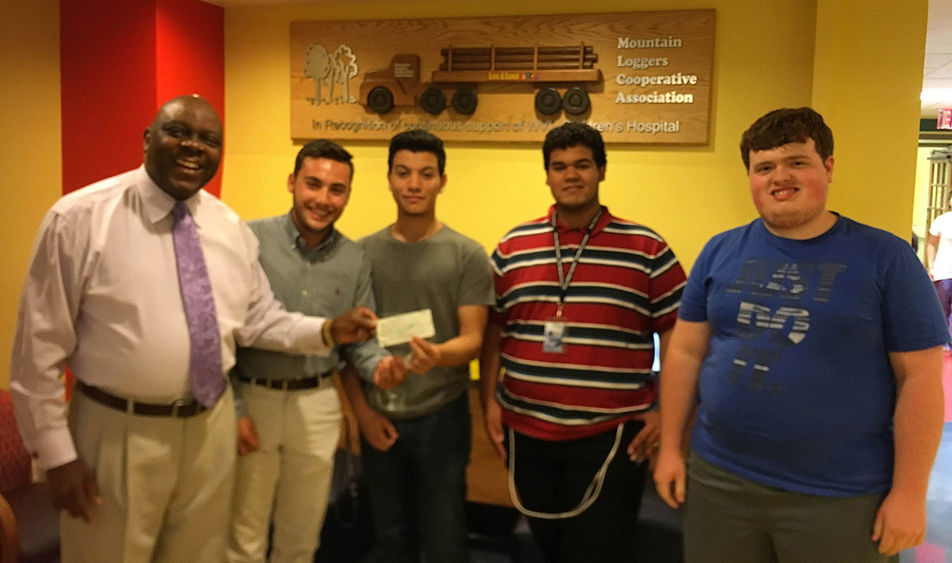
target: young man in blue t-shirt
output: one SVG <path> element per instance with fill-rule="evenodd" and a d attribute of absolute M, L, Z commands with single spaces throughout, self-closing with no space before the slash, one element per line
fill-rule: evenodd
<path fill-rule="evenodd" d="M 661 374 L 661 447 L 655 479 L 660 495 L 673 507 L 685 502 L 685 552 L 688 562 L 787 561 L 896 561 L 898 552 L 924 541 L 928 478 L 942 430 L 941 346 L 950 339 L 927 274 L 906 242 L 888 233 L 859 223 L 825 209 L 834 164 L 832 132 L 812 108 L 775 110 L 758 119 L 742 137 L 741 150 L 759 220 L 713 237 L 697 259 L 686 287 Z M 679 445 L 693 408 L 698 407 L 687 463 Z"/>

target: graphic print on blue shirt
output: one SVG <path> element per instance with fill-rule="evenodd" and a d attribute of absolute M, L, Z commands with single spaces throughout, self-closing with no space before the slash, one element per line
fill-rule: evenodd
<path fill-rule="evenodd" d="M 728 375 L 730 385 L 744 384 L 750 391 L 765 391 L 771 394 L 780 394 L 784 389 L 778 382 L 769 380 L 770 367 L 786 349 L 802 342 L 810 328 L 810 310 L 804 307 L 811 303 L 829 303 L 836 277 L 846 269 L 846 265 L 837 263 L 781 262 L 765 259 L 754 258 L 746 260 L 736 280 L 725 287 L 725 293 L 741 294 L 745 299 L 740 302 L 737 314 L 737 337 L 743 341 Z"/>

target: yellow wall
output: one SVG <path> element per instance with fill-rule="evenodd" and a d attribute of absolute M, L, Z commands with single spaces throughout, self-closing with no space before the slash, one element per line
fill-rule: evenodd
<path fill-rule="evenodd" d="M 815 14 L 811 3 L 800 0 L 713 0 L 699 6 L 695 0 L 639 1 L 594 0 L 586 5 L 600 12 L 713 7 L 717 9 L 711 144 L 705 147 L 643 147 L 609 148 L 607 178 L 602 185 L 602 200 L 618 215 L 648 224 L 664 235 L 684 262 L 690 264 L 710 235 L 754 218 L 737 145 L 741 131 L 760 115 L 778 106 L 810 104 Z M 560 0 L 515 2 L 494 0 L 481 3 L 411 2 L 362 2 L 256 8 L 226 9 L 226 156 L 222 197 L 247 219 L 285 212 L 290 198 L 283 188 L 297 149 L 289 139 L 289 22 L 299 20 L 359 19 L 369 13 L 380 18 L 399 18 L 414 14 L 431 17 L 571 12 L 579 2 Z M 500 145 L 448 144 L 448 186 L 437 207 L 441 219 L 490 248 L 515 224 L 544 214 L 551 202 L 542 167 L 541 136 L 537 145 Z M 386 187 L 386 145 L 381 143 L 350 144 L 357 167 L 352 200 L 339 225 L 349 236 L 361 236 L 387 225 L 394 219 L 394 207 Z"/>
<path fill-rule="evenodd" d="M 919 238 L 920 242 L 918 254 L 924 261 L 924 249 L 928 236 L 926 229 L 927 213 L 929 204 L 930 176 L 930 162 L 928 158 L 935 147 L 919 147 L 917 151 L 915 181 L 915 191 L 913 203 L 912 222 L 912 228 Z"/>
<path fill-rule="evenodd" d="M 897 2 L 893 0 L 822 0 L 818 2 L 816 64 L 814 76 L 813 106 L 827 117 L 835 136 L 835 166 L 828 207 L 870 224 L 885 228 L 906 239 L 910 239 L 914 198 L 922 66 L 928 8 L 926 0 Z"/>
<path fill-rule="evenodd" d="M 0 5 L 0 75 L 3 85 L 0 89 L 0 122 L 3 134 L 0 138 L 0 167 L 2 171 L 3 203 L 0 212 L 0 240 L 3 246 L 3 272 L 0 276 L 0 388 L 8 388 L 10 351 L 14 331 L 18 295 L 24 276 L 34 233 L 44 212 L 61 193 L 60 95 L 58 2 L 54 0 L 34 0 L 30 2 L 3 1 Z"/>
<path fill-rule="evenodd" d="M 601 12 L 715 7 L 717 15 L 710 146 L 700 147 L 610 147 L 607 179 L 602 185 L 602 199 L 617 215 L 643 222 L 661 232 L 688 267 L 710 235 L 755 218 L 737 146 L 741 132 L 762 113 L 778 107 L 813 105 L 828 117 L 837 139 L 835 182 L 831 189 L 830 208 L 906 237 L 911 225 L 918 105 L 928 0 L 860 2 L 856 0 L 709 0 L 699 5 L 695 0 L 591 0 L 585 7 Z M 374 18 L 434 17 L 573 12 L 579 6 L 575 0 L 525 1 L 491 0 L 482 3 L 412 2 L 354 2 L 226 10 L 226 133 L 228 140 L 223 196 L 246 219 L 284 212 L 289 204 L 283 186 L 297 148 L 289 139 L 289 23 L 293 21 Z M 512 225 L 543 214 L 552 200 L 544 183 L 539 144 L 499 146 L 456 143 L 448 145 L 448 187 L 437 208 L 442 219 L 491 248 Z M 391 223 L 395 212 L 386 188 L 386 149 L 383 143 L 351 143 L 357 168 L 351 205 L 338 226 L 354 238 Z"/>
<path fill-rule="evenodd" d="M 673 9 L 716 8 L 717 18 L 710 145 L 696 148 L 634 147 L 610 149 L 608 174 L 601 197 L 618 215 L 644 222 L 662 233 L 688 266 L 710 235 L 754 218 L 737 149 L 740 133 L 760 114 L 777 107 L 813 104 L 831 121 L 837 140 L 835 180 L 829 204 L 833 209 L 907 237 L 912 217 L 916 124 L 926 17 L 926 0 L 907 0 L 899 6 L 889 0 L 773 0 L 590 0 L 585 8 L 600 12 Z M 284 212 L 289 204 L 284 184 L 297 148 L 289 139 L 289 22 L 299 20 L 359 19 L 369 14 L 383 18 L 565 13 L 578 9 L 576 0 L 490 0 L 480 3 L 378 0 L 257 8 L 226 8 L 226 145 L 223 198 L 245 217 L 254 218 Z M 54 0 L 0 3 L 0 122 L 5 130 L 0 158 L 6 191 L 0 226 L 6 268 L 0 282 L 0 385 L 6 388 L 17 298 L 33 236 L 43 212 L 60 195 L 60 149 L 58 3 Z M 438 209 L 442 219 L 490 248 L 512 225 L 544 213 L 551 200 L 544 182 L 539 146 L 449 145 L 449 184 Z M 387 225 L 394 218 L 393 204 L 386 189 L 386 148 L 380 143 L 349 144 L 356 157 L 355 194 L 339 226 L 355 238 Z"/>

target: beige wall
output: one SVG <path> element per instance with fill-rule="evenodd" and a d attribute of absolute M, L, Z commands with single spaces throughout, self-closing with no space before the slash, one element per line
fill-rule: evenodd
<path fill-rule="evenodd" d="M 0 96 L 0 167 L 4 192 L 3 206 L 0 210 L 0 239 L 3 249 L 4 266 L 0 278 L 0 388 L 8 388 L 10 351 L 14 330 L 18 295 L 23 279 L 34 234 L 44 212 L 61 193 L 60 99 L 58 2 L 54 0 L 4 1 L 0 5 Z"/>

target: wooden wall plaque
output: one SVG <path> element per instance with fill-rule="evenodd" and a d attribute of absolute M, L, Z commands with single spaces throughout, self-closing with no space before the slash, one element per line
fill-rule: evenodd
<path fill-rule="evenodd" d="M 706 144 L 709 136 L 715 13 L 714 9 L 509 17 L 292 22 L 290 26 L 291 138 L 303 140 L 321 137 L 343 140 L 386 140 L 399 131 L 415 128 L 429 129 L 446 140 L 490 142 L 539 142 L 546 130 L 568 119 L 589 122 L 609 143 Z"/>

